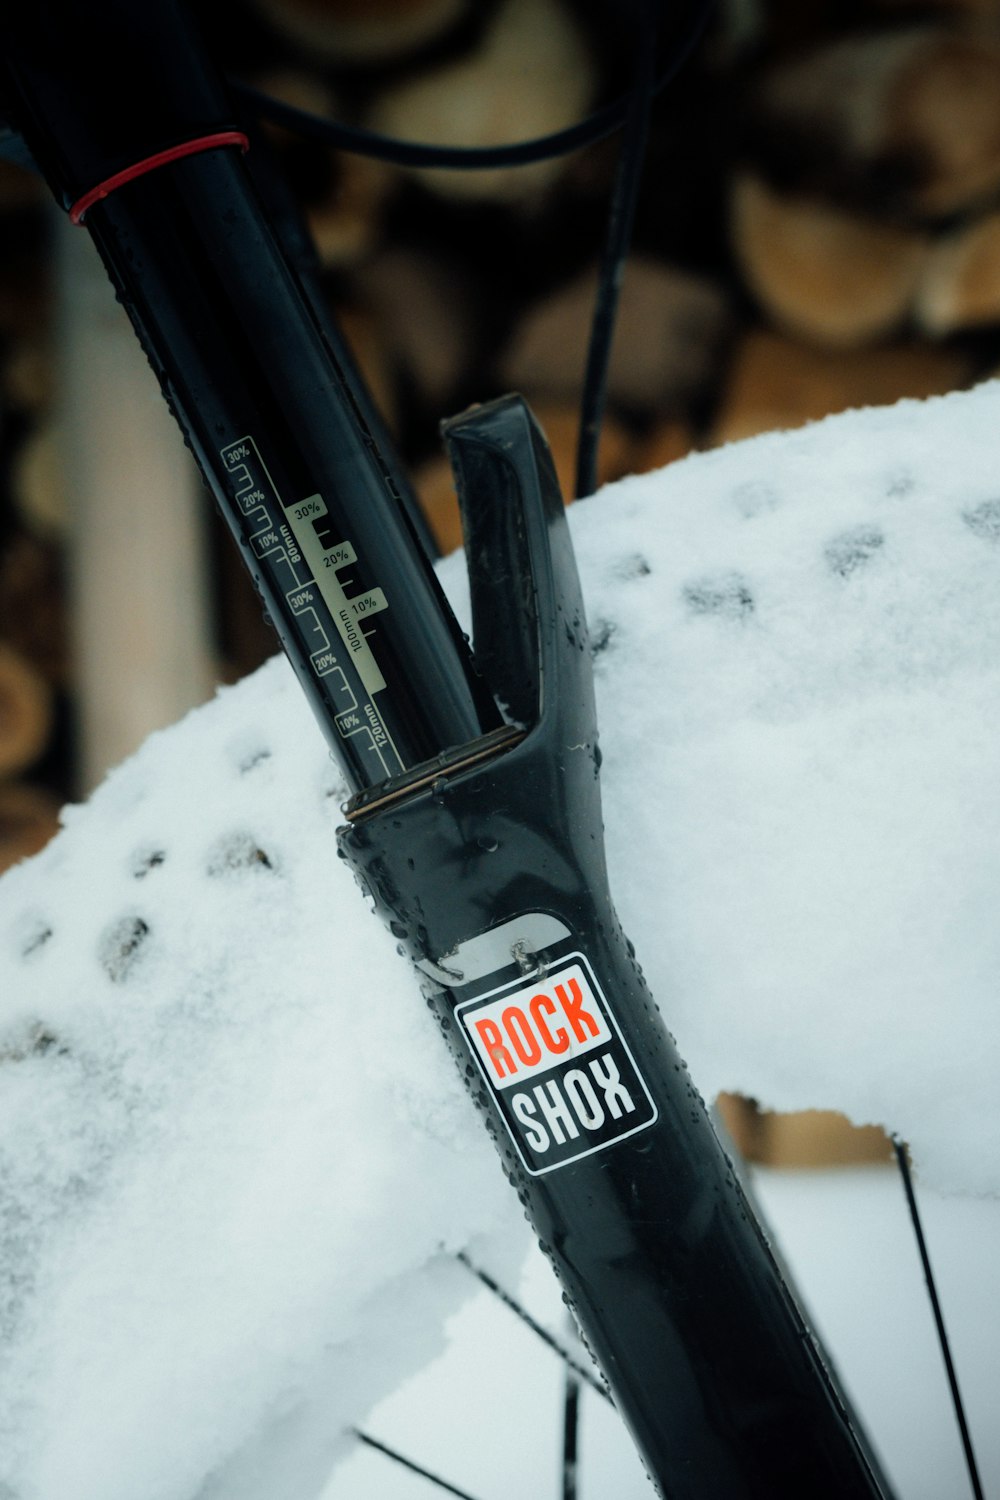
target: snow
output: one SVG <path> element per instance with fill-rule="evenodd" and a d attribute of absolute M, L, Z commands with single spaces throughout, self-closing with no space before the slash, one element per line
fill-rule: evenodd
<path fill-rule="evenodd" d="M 343 789 L 286 664 L 278 660 L 149 742 L 105 782 L 47 849 L 0 880 L 0 1498 L 12 1500 L 341 1500 L 392 1493 L 388 1461 L 352 1443 L 351 1425 L 385 1420 L 428 1442 L 436 1371 L 451 1362 L 461 1391 L 472 1381 L 460 1330 L 484 1303 L 452 1252 L 471 1243 L 510 1285 L 524 1262 L 528 1233 L 406 967 L 334 853 Z M 962 1327 L 992 1482 L 1000 1482 L 1000 1451 L 984 1405 L 1000 1375 L 998 1299 L 984 1286 L 1000 1245 L 1000 1031 L 994 1013 L 1000 962 L 1000 796 L 994 728 L 1000 696 L 1000 493 L 994 451 L 1000 385 L 833 418 L 797 433 L 759 438 L 619 483 L 570 511 L 596 652 L 609 863 L 620 914 L 703 1093 L 736 1088 L 775 1108 L 830 1107 L 900 1132 L 911 1144 Z M 876 1428 L 905 1500 L 959 1493 L 949 1415 L 937 1396 L 916 1392 L 924 1359 L 901 1321 L 879 1339 L 858 1281 L 868 1261 L 889 1277 L 877 1303 L 889 1313 L 902 1255 L 876 1189 L 824 1182 L 775 1188 L 782 1228 L 819 1279 L 806 1287 Z M 517 1391 L 525 1385 L 515 1338 L 485 1333 L 481 1360 Z M 465 587 L 458 558 L 441 573 L 461 612 Z M 499 1474 L 475 1494 L 534 1492 Z"/>
<path fill-rule="evenodd" d="M 793 1266 L 815 1322 L 872 1433 L 901 1500 L 935 1500 L 969 1493 L 959 1438 L 900 1179 L 893 1171 L 870 1166 L 818 1172 L 759 1170 L 754 1174 L 755 1191 Z M 562 1367 L 491 1295 L 482 1292 L 450 1318 L 447 1349 L 375 1407 L 364 1422 L 367 1432 L 420 1459 L 452 1483 L 491 1500 L 508 1495 L 556 1496 L 561 1437 Z M 993 1289 L 1000 1257 L 1000 1217 L 996 1202 L 921 1190 L 921 1209 L 986 1494 L 1000 1474 L 1000 1436 L 995 1421 L 1000 1321 Z M 624 1429 L 609 1406 L 584 1386 L 581 1394 L 579 1500 L 651 1500 L 653 1493 Z M 424 1481 L 359 1447 L 339 1466 L 321 1500 L 430 1500 Z M 564 1310 L 541 1255 L 529 1256 L 516 1292 L 535 1316 L 566 1338 Z"/>

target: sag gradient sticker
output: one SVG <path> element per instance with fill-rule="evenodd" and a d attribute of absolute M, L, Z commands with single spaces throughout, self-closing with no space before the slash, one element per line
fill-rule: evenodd
<path fill-rule="evenodd" d="M 518 981 L 461 1004 L 455 1011 L 478 1065 L 529 1174 L 540 1175 L 602 1149 L 655 1123 L 657 1110 L 608 1005 L 583 955 L 573 954 L 530 982 Z"/>

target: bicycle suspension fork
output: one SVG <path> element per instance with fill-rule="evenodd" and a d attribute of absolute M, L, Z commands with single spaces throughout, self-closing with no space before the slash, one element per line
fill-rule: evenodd
<path fill-rule="evenodd" d="M 511 396 L 452 421 L 446 431 L 465 517 L 476 647 L 474 663 L 398 499 L 399 488 L 262 208 L 241 156 L 246 140 L 224 90 L 176 0 L 115 0 L 95 8 L 65 0 L 38 0 L 7 21 L 6 88 L 19 125 L 57 195 L 89 228 L 354 793 L 339 847 L 411 960 L 511 1177 L 658 1488 L 678 1500 L 883 1500 L 889 1493 L 779 1270 L 656 1009 L 612 908 L 603 852 L 596 722 L 584 612 L 562 503 L 544 440 L 520 399 Z"/>

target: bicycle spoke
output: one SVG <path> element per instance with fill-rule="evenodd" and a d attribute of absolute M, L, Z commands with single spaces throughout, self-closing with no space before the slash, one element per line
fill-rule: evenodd
<path fill-rule="evenodd" d="M 567 1369 L 565 1378 L 563 1430 L 562 1500 L 577 1500 L 577 1475 L 580 1403 L 580 1382 L 573 1369 Z"/>
<path fill-rule="evenodd" d="M 466 1491 L 458 1488 L 388 1445 L 355 1427 L 351 1432 L 360 1442 L 400 1465 L 426 1479 L 444 1493 L 457 1497 L 457 1500 L 478 1500 Z"/>
<path fill-rule="evenodd" d="M 507 1307 L 512 1311 L 550 1348 L 563 1360 L 567 1367 L 610 1403 L 610 1395 L 598 1377 L 582 1363 L 576 1360 L 566 1348 L 484 1270 L 473 1262 L 465 1250 L 456 1253 L 456 1259 L 464 1266 Z"/>
<path fill-rule="evenodd" d="M 918 1209 L 905 1144 L 896 1136 L 892 1142 L 901 1176 L 922 1265 L 956 1417 L 958 1423 L 972 1490 L 975 1500 L 984 1500 L 984 1496 L 948 1336 Z"/>

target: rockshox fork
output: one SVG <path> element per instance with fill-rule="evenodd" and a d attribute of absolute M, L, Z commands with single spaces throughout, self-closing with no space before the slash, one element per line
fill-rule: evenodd
<path fill-rule="evenodd" d="M 665 1496 L 705 1500 L 877 1500 L 889 1491 L 767 1244 L 652 999 L 610 902 L 602 838 L 597 734 L 585 618 L 565 515 L 545 441 L 520 398 L 510 396 L 456 418 L 445 431 L 463 507 L 474 616 L 474 659 L 446 604 L 399 496 L 400 486 L 265 213 L 245 161 L 246 130 L 186 13 L 174 0 L 39 0 L 7 9 L 2 82 L 12 116 L 59 200 L 92 235 L 353 793 L 339 847 L 417 969 L 422 987 L 654 1481 Z"/>

